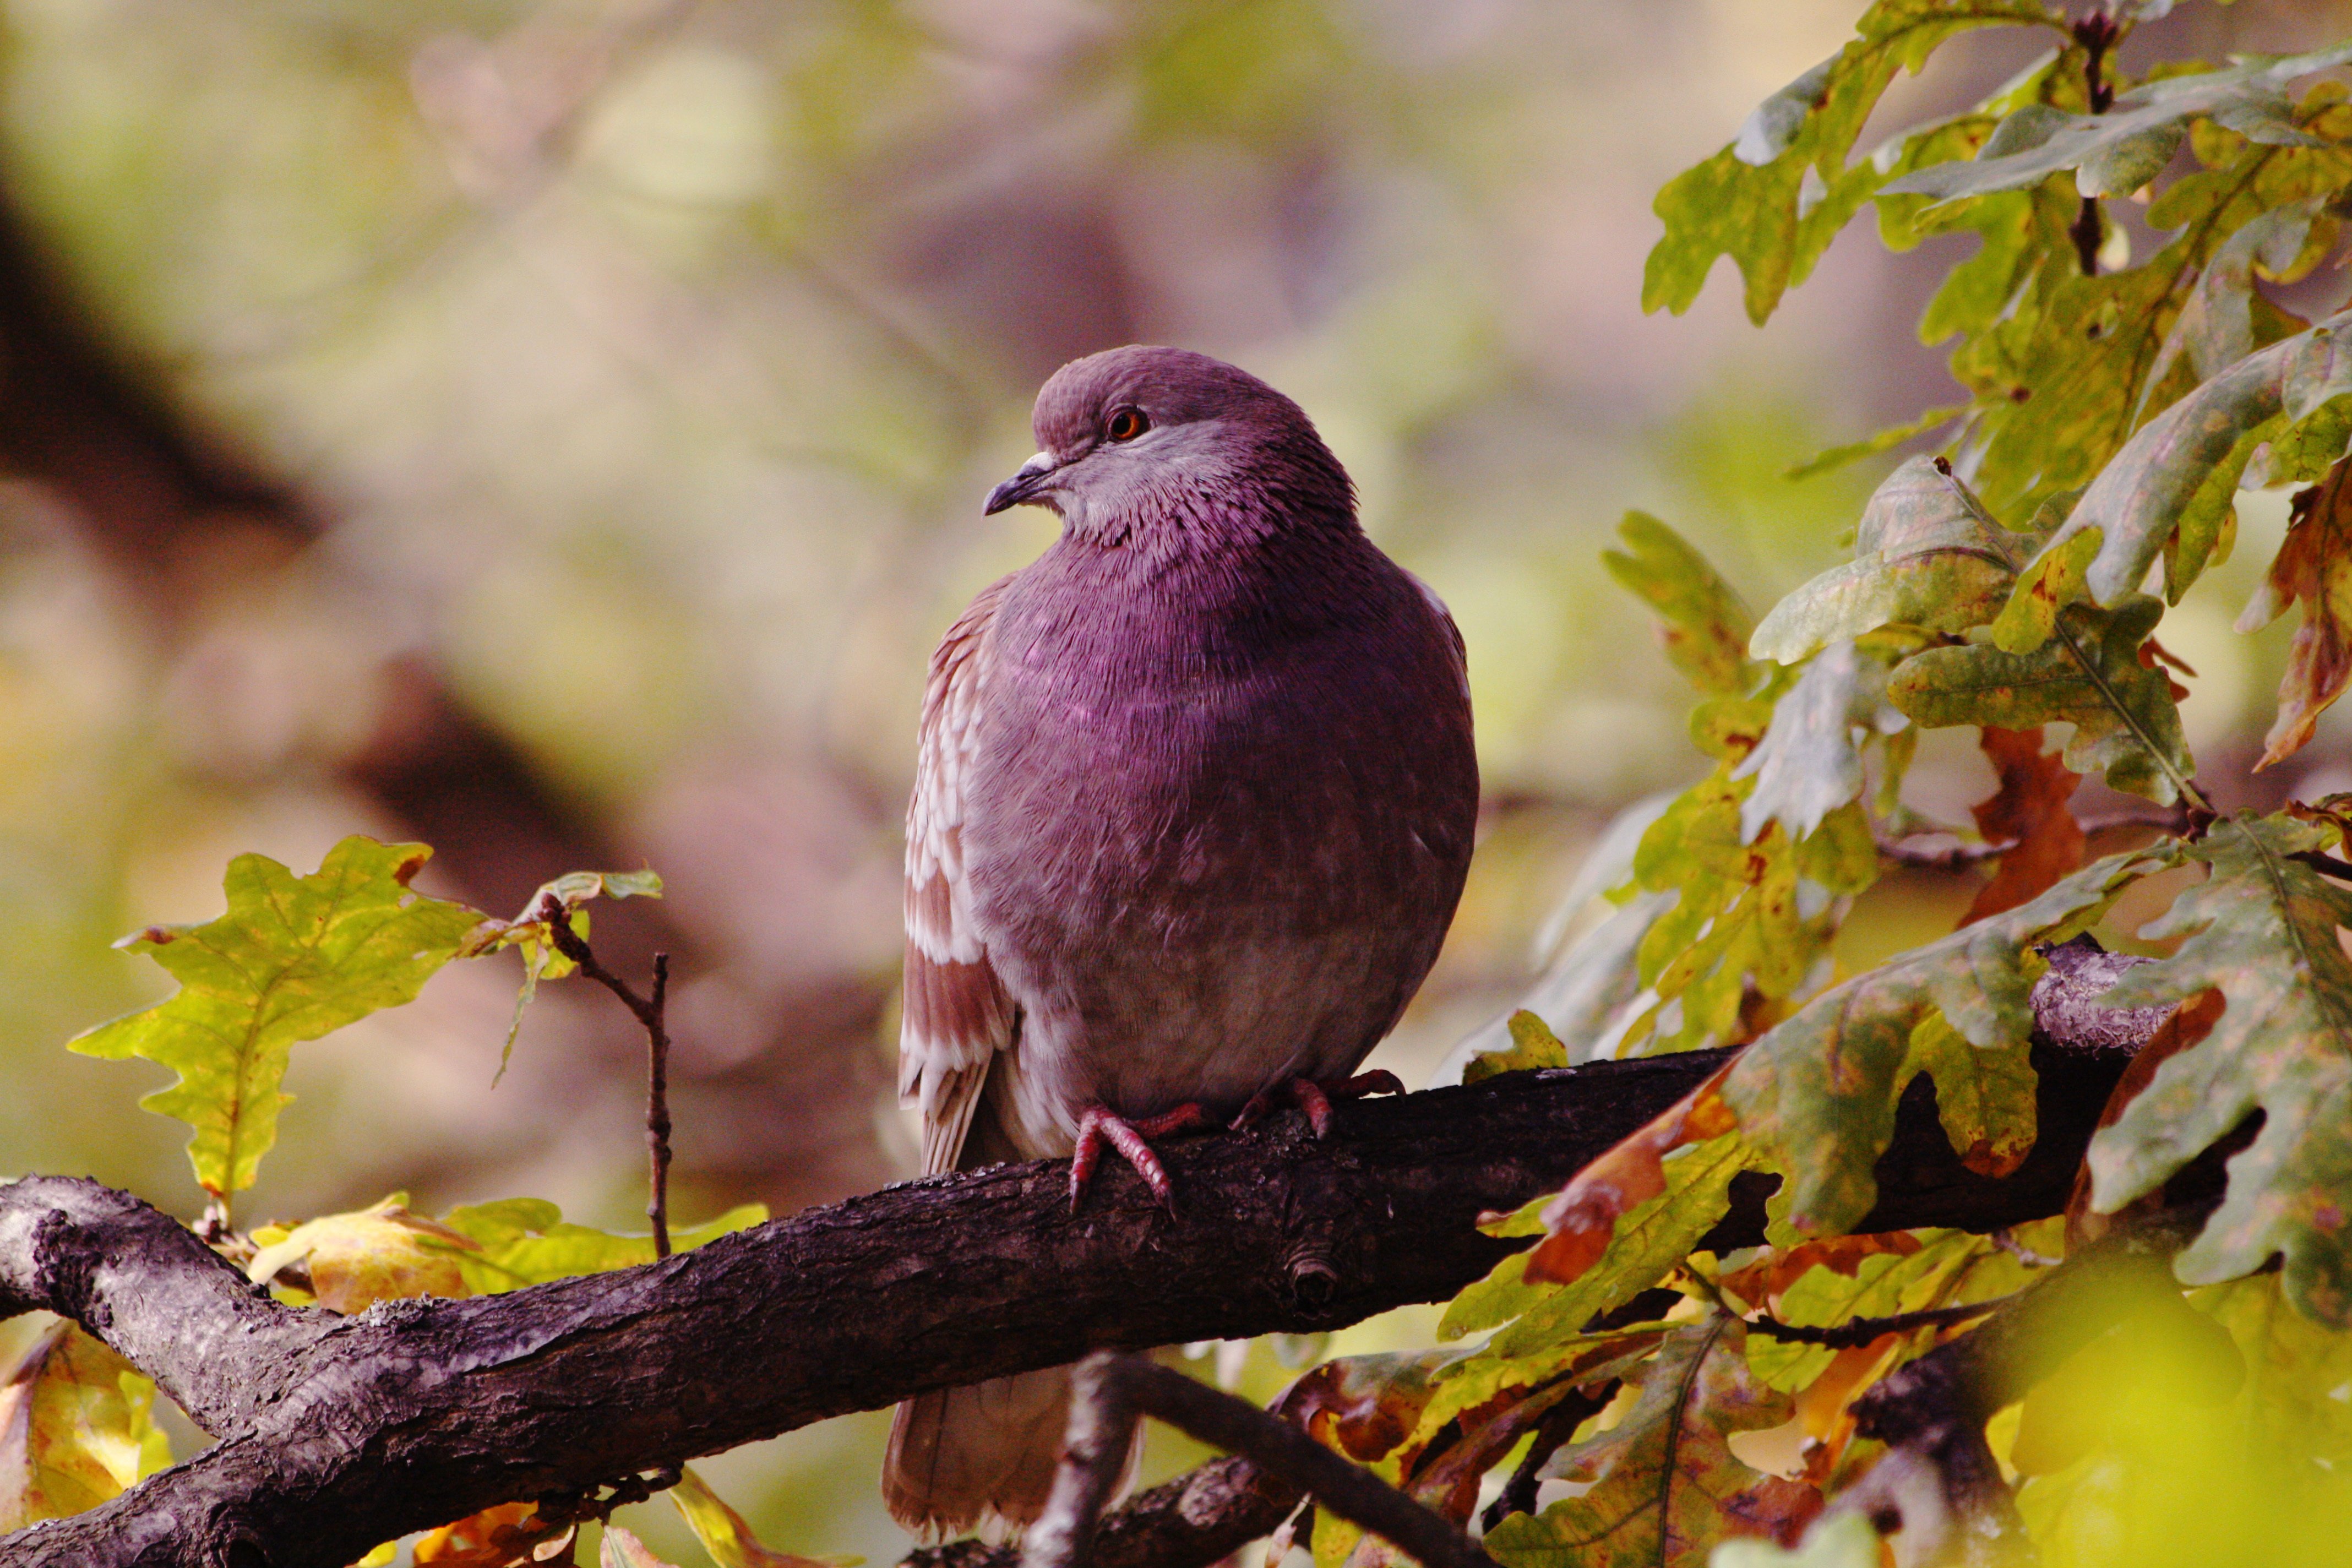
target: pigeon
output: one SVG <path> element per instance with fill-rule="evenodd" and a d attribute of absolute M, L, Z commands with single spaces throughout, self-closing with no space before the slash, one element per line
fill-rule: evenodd
<path fill-rule="evenodd" d="M 1335 1099 L 1400 1086 L 1357 1067 L 1394 1025 L 1437 958 L 1470 862 L 1479 793 L 1464 641 L 1442 601 L 1362 532 L 1350 480 L 1297 405 L 1244 371 L 1188 350 L 1129 345 L 1071 362 L 1045 383 L 1032 417 L 1039 451 L 987 498 L 986 512 L 1033 503 L 1059 514 L 1061 534 L 1035 561 L 985 588 L 948 631 L 929 663 L 908 826 L 900 1097 L 920 1111 L 926 1174 L 1013 1160 L 1071 1157 L 1074 1206 L 1106 1146 L 1132 1166 L 1163 1204 L 1173 1193 L 1149 1140 L 1295 1102 L 1324 1134 Z M 925 1537 L 1023 1528 L 1044 1507 L 1067 1419 L 1068 1369 L 1058 1367 L 923 1394 L 898 1406 L 885 1462 L 884 1500 L 898 1521 Z"/>

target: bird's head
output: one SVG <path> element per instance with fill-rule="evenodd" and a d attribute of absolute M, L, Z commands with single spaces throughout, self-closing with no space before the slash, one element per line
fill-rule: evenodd
<path fill-rule="evenodd" d="M 1179 349 L 1135 345 L 1099 353 L 1062 366 L 1040 390 L 1032 420 L 1040 450 L 990 495 L 985 510 L 992 514 L 1017 504 L 1042 504 L 1055 510 L 1071 536 L 1113 544 L 1174 531 L 1250 536 L 1298 525 L 1353 526 L 1353 487 L 1299 406 L 1246 372 L 1204 355 Z"/>

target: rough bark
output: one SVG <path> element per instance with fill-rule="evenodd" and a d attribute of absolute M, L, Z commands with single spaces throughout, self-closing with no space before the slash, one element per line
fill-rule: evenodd
<path fill-rule="evenodd" d="M 84 1181 L 34 1177 L 0 1189 L 0 1309 L 62 1310 L 148 1370 L 220 1443 L 98 1510 L 0 1540 L 0 1561 L 21 1564 L 331 1565 L 351 1562 L 376 1542 L 512 1499 L 563 1493 L 934 1388 L 1076 1360 L 1088 1350 L 1331 1328 L 1402 1303 L 1446 1299 L 1486 1272 L 1514 1245 L 1480 1235 L 1473 1222 L 1557 1185 L 1720 1065 L 1720 1052 L 1509 1075 L 1477 1085 L 1343 1106 L 1328 1142 L 1309 1138 L 1301 1117 L 1165 1147 L 1180 1212 L 1171 1217 L 1124 1169 L 1107 1170 L 1074 1219 L 1060 1165 L 1038 1162 L 926 1179 L 789 1217 L 651 1265 L 483 1299 L 391 1303 L 350 1319 L 269 1304 L 187 1232 L 134 1200 Z M 2039 1146 L 2015 1176 L 1992 1182 L 1961 1167 L 1937 1122 L 1924 1079 L 1906 1096 L 1867 1229 L 1956 1225 L 1986 1231 L 2059 1211 L 2098 1110 L 2129 1054 L 2043 1047 Z M 1760 1237 L 1765 1182 L 1745 1186 L 1712 1244 L 1738 1246 Z"/>

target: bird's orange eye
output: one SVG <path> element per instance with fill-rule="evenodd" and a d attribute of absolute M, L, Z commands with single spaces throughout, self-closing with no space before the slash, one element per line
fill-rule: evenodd
<path fill-rule="evenodd" d="M 1149 429 L 1149 421 L 1140 410 L 1131 406 L 1124 406 L 1112 412 L 1106 422 L 1105 429 L 1108 438 L 1115 442 L 1126 442 L 1133 439 Z"/>

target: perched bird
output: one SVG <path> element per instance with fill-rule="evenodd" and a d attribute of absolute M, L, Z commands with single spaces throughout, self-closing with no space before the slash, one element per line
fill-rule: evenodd
<path fill-rule="evenodd" d="M 1062 534 L 1038 559 L 981 593 L 932 656 L 908 817 L 900 1097 L 920 1108 L 927 1174 L 1010 1160 L 1074 1155 L 1073 1204 L 1107 1142 L 1166 1201 L 1170 1185 L 1147 1138 L 1295 1100 L 1323 1132 L 1332 1096 L 1396 1085 L 1386 1074 L 1349 1077 L 1394 1024 L 1436 958 L 1470 860 L 1478 792 L 1463 641 L 1442 603 L 1360 531 L 1350 481 L 1297 405 L 1243 371 L 1195 353 L 1130 345 L 1067 363 L 1040 391 L 1032 422 L 1041 449 L 988 498 L 987 512 L 1035 503 L 1059 513 Z M 923 1395 L 899 1406 L 885 1466 L 885 1500 L 901 1523 L 928 1533 L 1031 1521 L 1046 1498 L 1066 1420 L 1067 1371 L 1056 1368 Z"/>

